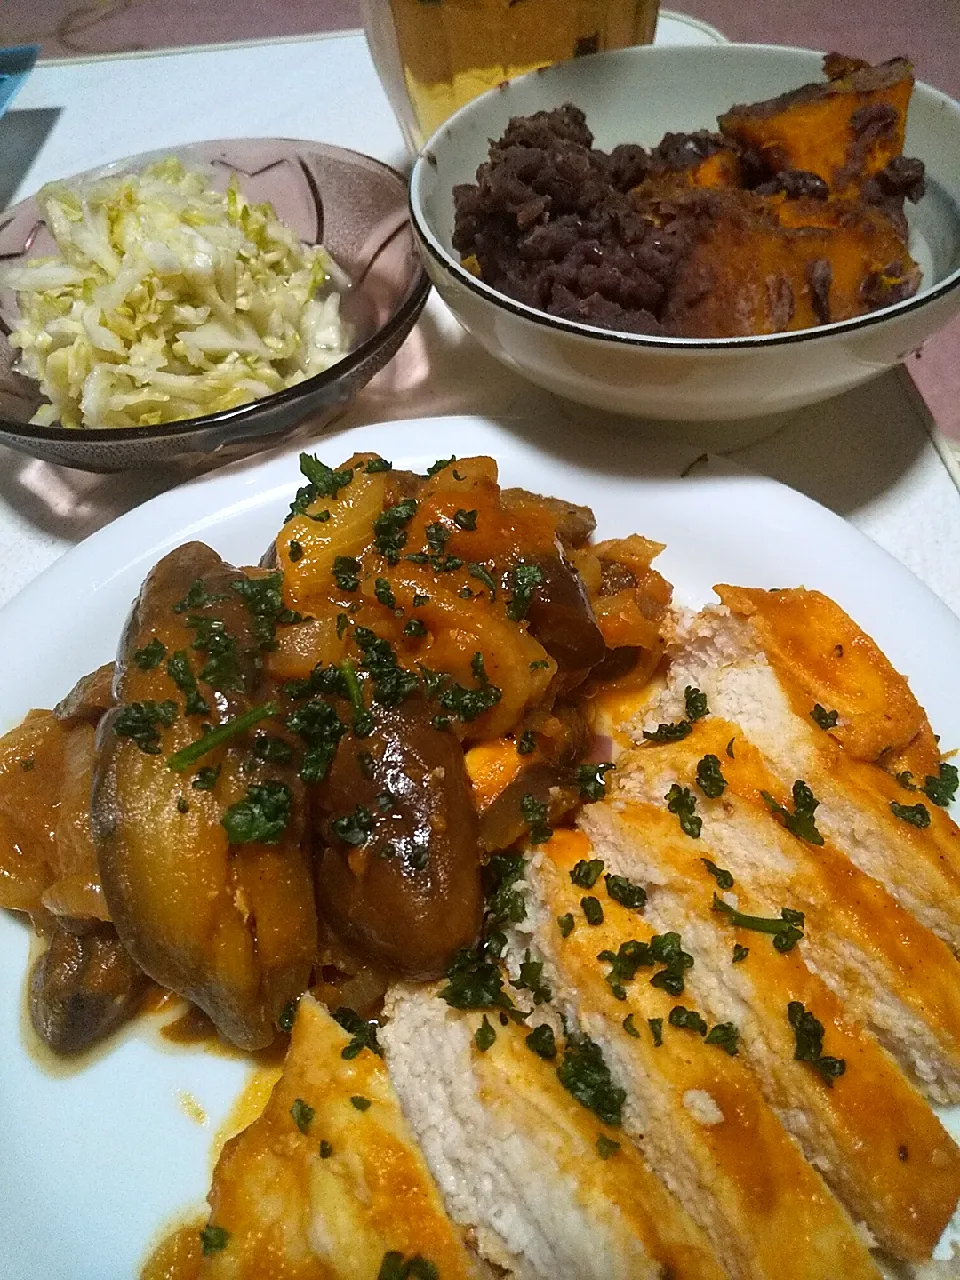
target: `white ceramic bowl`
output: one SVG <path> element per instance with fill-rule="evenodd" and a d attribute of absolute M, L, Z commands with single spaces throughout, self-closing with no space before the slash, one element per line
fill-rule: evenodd
<path fill-rule="evenodd" d="M 908 356 L 960 309 L 960 105 L 929 86 L 917 84 L 910 107 L 905 153 L 925 162 L 928 192 L 918 206 L 908 205 L 912 252 L 924 271 L 918 295 L 860 318 L 796 332 L 744 338 L 706 339 L 665 338 L 615 332 L 547 315 L 496 292 L 463 269 L 452 247 L 454 185 L 474 181 L 477 167 L 486 159 L 489 141 L 502 135 L 510 118 L 572 102 L 584 110 L 598 147 L 609 149 L 622 141 L 654 146 L 665 132 L 715 127 L 716 117 L 735 103 L 759 101 L 823 77 L 820 53 L 775 46 L 726 45 L 705 47 L 641 47 L 587 57 L 517 78 L 471 102 L 448 120 L 429 141 L 414 166 L 411 185 L 412 219 L 431 279 L 462 325 L 494 356 L 540 386 L 581 403 L 637 417 L 703 421 L 741 419 L 788 410 L 828 398 L 872 378 Z"/>

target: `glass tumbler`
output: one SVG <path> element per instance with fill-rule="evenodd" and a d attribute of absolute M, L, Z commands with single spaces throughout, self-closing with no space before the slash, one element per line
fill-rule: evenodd
<path fill-rule="evenodd" d="M 572 57 L 653 42 L 660 0 L 364 0 L 365 29 L 372 56 L 409 150 L 414 154 L 449 115 L 479 94 L 516 75 Z"/>

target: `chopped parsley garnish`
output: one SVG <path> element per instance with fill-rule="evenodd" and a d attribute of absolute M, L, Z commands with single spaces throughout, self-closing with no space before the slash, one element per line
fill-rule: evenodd
<path fill-rule="evenodd" d="M 331 1157 L 333 1153 L 333 1149 L 332 1145 L 329 1141 L 324 1139 L 319 1143 L 319 1155 L 321 1159 L 327 1159 Z"/>
<path fill-rule="evenodd" d="M 424 623 L 418 618 L 411 618 L 405 624 L 403 628 L 403 635 L 421 638 L 428 634 L 428 629 Z"/>
<path fill-rule="evenodd" d="M 350 593 L 356 591 L 359 586 L 359 571 L 360 567 L 359 560 L 354 557 L 339 555 L 333 560 L 332 574 L 338 586 L 342 591 Z"/>
<path fill-rule="evenodd" d="M 605 774 L 615 768 L 614 763 L 598 763 L 596 764 L 582 764 L 578 767 L 577 776 L 580 798 L 587 802 L 597 802 L 603 799 L 606 793 L 606 783 Z"/>
<path fill-rule="evenodd" d="M 260 843 L 277 843 L 289 822 L 292 804 L 292 793 L 286 784 L 272 779 L 262 783 L 249 785 L 244 799 L 229 806 L 220 823 L 227 830 L 229 844 Z"/>
<path fill-rule="evenodd" d="M 796 1045 L 794 1059 L 798 1061 L 807 1062 L 817 1070 L 827 1085 L 832 1086 L 834 1080 L 845 1073 L 845 1060 L 822 1055 L 824 1031 L 823 1024 L 798 1001 L 791 1001 L 787 1008 L 788 1020 L 795 1033 Z"/>
<path fill-rule="evenodd" d="M 353 709 L 353 728 L 355 736 L 359 738 L 367 737 L 372 733 L 374 725 L 373 717 L 365 706 L 362 688 L 354 665 L 351 659 L 345 658 L 338 665 L 338 670 L 343 680 L 344 688 Z M 357 627 L 357 633 L 366 629 Z"/>
<path fill-rule="evenodd" d="M 299 457 L 300 470 L 309 483 L 298 491 L 285 522 L 297 515 L 306 513 L 308 507 L 319 498 L 335 499 L 341 489 L 347 486 L 353 479 L 352 469 L 334 470 L 315 457 L 304 452 Z"/>
<path fill-rule="evenodd" d="M 696 798 L 691 790 L 674 783 L 666 794 L 667 807 L 670 812 L 677 815 L 681 828 L 685 834 L 693 838 L 699 838 L 703 821 L 696 813 Z"/>
<path fill-rule="evenodd" d="M 292 680 L 285 682 L 283 689 L 286 696 L 291 699 L 299 699 L 311 697 L 318 694 L 323 694 L 347 697 L 349 693 L 343 674 L 338 666 L 331 665 L 324 668 L 322 662 L 318 662 L 307 677 Z"/>
<path fill-rule="evenodd" d="M 427 470 L 426 477 L 433 477 L 441 471 L 451 465 L 456 459 L 456 454 L 449 458 L 435 461 Z"/>
<path fill-rule="evenodd" d="M 566 938 L 572 933 L 575 927 L 575 922 L 572 913 L 569 912 L 557 917 L 557 924 L 562 937 Z"/>
<path fill-rule="evenodd" d="M 699 689 L 692 686 L 687 686 L 684 691 L 684 699 L 687 721 L 693 722 L 707 715 L 708 711 L 707 696 Z"/>
<path fill-rule="evenodd" d="M 647 896 L 646 890 L 641 886 L 631 881 L 626 877 L 608 873 L 603 877 L 607 893 L 612 899 L 628 909 L 641 911 L 646 904 Z"/>
<path fill-rule="evenodd" d="M 788 908 L 782 908 L 780 919 L 748 915 L 740 912 L 726 903 L 718 895 L 714 894 L 712 910 L 724 915 L 733 926 L 756 932 L 765 933 L 773 935 L 773 945 L 778 952 L 785 953 L 793 949 L 797 942 L 804 939 L 804 913 Z"/>
<path fill-rule="evenodd" d="M 296 1098 L 290 1109 L 290 1113 L 297 1127 L 303 1135 L 307 1134 L 311 1122 L 315 1114 L 315 1109 L 308 1104 L 302 1099 Z"/>
<path fill-rule="evenodd" d="M 509 619 L 516 622 L 525 618 L 528 612 L 533 592 L 544 580 L 543 570 L 535 564 L 520 562 L 513 568 L 511 576 L 513 587 L 513 594 L 507 605 L 506 612 Z"/>
<path fill-rule="evenodd" d="M 151 670 L 157 667 L 165 655 L 166 651 L 165 645 L 155 635 L 146 646 L 135 651 L 133 655 L 133 661 L 137 667 L 144 671 Z"/>
<path fill-rule="evenodd" d="M 366 1111 L 371 1105 L 370 1099 L 360 1095 L 351 1096 L 350 1101 L 354 1108 L 359 1111 Z"/>
<path fill-rule="evenodd" d="M 243 600 L 252 617 L 254 635 L 262 648 L 269 648 L 273 646 L 277 624 L 289 625 L 303 620 L 300 614 L 286 608 L 283 603 L 282 594 L 283 574 L 279 571 L 253 578 L 243 577 L 231 583 L 232 588 Z"/>
<path fill-rule="evenodd" d="M 531 730 L 524 730 L 516 741 L 516 750 L 519 755 L 525 755 L 533 753 L 537 747 L 537 743 L 535 735 Z"/>
<path fill-rule="evenodd" d="M 734 944 L 732 956 L 732 963 L 737 964 L 742 962 L 749 956 L 749 948 L 743 946 L 739 943 Z"/>
<path fill-rule="evenodd" d="M 557 1047 L 554 1032 L 548 1024 L 544 1023 L 534 1028 L 525 1038 L 526 1045 L 542 1059 L 549 1061 L 555 1060 L 557 1056 Z"/>
<path fill-rule="evenodd" d="M 739 1029 L 731 1022 L 722 1022 L 712 1027 L 705 1038 L 705 1044 L 714 1045 L 720 1048 L 730 1056 L 737 1056 L 740 1034 Z"/>
<path fill-rule="evenodd" d="M 601 924 L 604 919 L 604 915 L 602 905 L 597 898 L 590 896 L 586 896 L 580 899 L 580 906 L 586 919 L 588 924 L 595 926 Z"/>
<path fill-rule="evenodd" d="M 346 727 L 331 704 L 319 696 L 311 699 L 285 716 L 285 725 L 299 736 L 306 744 L 298 776 L 305 782 L 314 783 L 322 781 L 336 752 L 339 743 L 346 731 Z"/>
<path fill-rule="evenodd" d="M 199 1231 L 203 1256 L 210 1256 L 225 1249 L 229 1239 L 229 1232 L 223 1227 L 212 1225 L 208 1225 Z"/>
<path fill-rule="evenodd" d="M 179 796 L 177 802 L 177 808 L 179 813 L 184 814 L 189 811 L 189 804 L 185 797 Z"/>
<path fill-rule="evenodd" d="M 600 1157 L 605 1160 L 616 1154 L 621 1148 L 620 1144 L 604 1135 L 599 1135 L 596 1140 L 596 1148 Z"/>
<path fill-rule="evenodd" d="M 439 1271 L 435 1265 L 418 1254 L 405 1260 L 403 1254 L 398 1251 L 389 1251 L 384 1256 L 376 1280 L 440 1280 Z"/>
<path fill-rule="evenodd" d="M 648 1026 L 651 1032 L 654 1047 L 661 1047 L 663 1043 L 662 1031 L 663 1023 L 663 1019 L 659 1017 L 648 1019 Z"/>
<path fill-rule="evenodd" d="M 676 723 L 660 723 L 655 731 L 643 731 L 644 740 L 660 743 L 668 743 L 681 740 L 692 732 L 692 728 L 689 722 L 684 720 Z"/>
<path fill-rule="evenodd" d="M 468 689 L 456 683 L 452 683 L 439 694 L 439 702 L 442 708 L 456 718 L 465 723 L 471 722 L 499 703 L 502 695 L 501 689 L 491 684 L 485 684 L 478 688 Z"/>
<path fill-rule="evenodd" d="M 511 923 L 521 923 L 526 917 L 525 892 L 515 886 L 523 879 L 526 869 L 526 859 L 520 854 L 495 854 L 489 861 L 484 869 L 484 880 L 488 929 Z"/>
<path fill-rule="evenodd" d="M 166 665 L 167 674 L 185 696 L 185 714 L 190 715 L 209 715 L 211 709 L 205 698 L 199 693 L 196 677 L 191 667 L 188 654 L 185 650 L 177 650 L 169 658 Z"/>
<path fill-rule="evenodd" d="M 481 1052 L 485 1052 L 491 1048 L 496 1039 L 496 1032 L 494 1028 L 490 1023 L 486 1014 L 484 1014 L 481 1025 L 477 1029 L 474 1036 L 476 1048 Z"/>
<path fill-rule="evenodd" d="M 529 828 L 528 835 L 531 845 L 545 844 L 552 836 L 553 830 L 548 821 L 548 804 L 537 800 L 533 794 L 528 792 L 523 795 L 520 805 L 521 813 Z"/>
<path fill-rule="evenodd" d="M 24 757 L 19 760 L 19 765 L 22 770 L 26 772 L 32 771 L 36 765 L 36 761 L 34 757 Z"/>
<path fill-rule="evenodd" d="M 475 652 L 471 660 L 471 669 L 477 681 L 482 684 L 488 684 L 489 680 L 486 672 L 484 658 L 482 652 Z"/>
<path fill-rule="evenodd" d="M 441 556 L 451 535 L 451 531 L 439 522 L 433 522 L 425 526 L 425 536 L 429 549 L 434 556 Z"/>
<path fill-rule="evenodd" d="M 557 1070 L 558 1080 L 575 1099 L 606 1123 L 616 1126 L 620 1126 L 622 1107 L 627 1095 L 625 1090 L 615 1085 L 600 1048 L 588 1035 L 582 1034 L 567 1037 L 563 1059 Z"/>
<path fill-rule="evenodd" d="M 349 614 L 342 612 L 338 612 L 336 620 L 336 630 L 338 639 L 342 638 L 350 622 Z"/>
<path fill-rule="evenodd" d="M 254 737 L 252 748 L 252 753 L 255 758 L 266 763 L 283 764 L 289 763 L 294 753 L 290 744 L 280 737 L 262 732 L 257 732 Z"/>
<path fill-rule="evenodd" d="M 373 474 L 392 470 L 393 464 L 387 460 L 379 456 L 367 461 L 365 465 L 365 470 L 367 474 Z"/>
<path fill-rule="evenodd" d="M 417 501 L 409 498 L 382 512 L 375 520 L 373 526 L 376 548 L 390 564 L 397 564 L 401 551 L 407 542 L 408 536 L 405 526 L 411 521 L 417 510 Z"/>
<path fill-rule="evenodd" d="M 478 1010 L 498 1008 L 506 1010 L 513 1008 L 512 1002 L 503 989 L 503 978 L 499 964 L 482 953 L 482 949 L 468 948 L 458 952 L 446 970 L 447 984 L 437 993 L 452 1007 L 465 1010 L 474 1009 Z"/>
<path fill-rule="evenodd" d="M 941 762 L 939 769 L 939 776 L 927 775 L 921 791 L 936 805 L 940 807 L 947 807 L 955 800 L 960 780 L 960 774 L 955 766 L 947 762 Z"/>
<path fill-rule="evenodd" d="M 719 867 L 710 859 L 704 857 L 700 859 L 707 870 L 713 877 L 721 890 L 728 890 L 733 888 L 735 882 L 732 874 L 727 870 Z"/>
<path fill-rule="evenodd" d="M 299 998 L 287 1003 L 281 1011 L 277 1019 L 277 1023 L 278 1029 L 282 1032 L 288 1033 L 292 1031 L 298 1008 Z"/>
<path fill-rule="evenodd" d="M 702 1036 L 706 1036 L 708 1028 L 707 1023 L 697 1011 L 687 1009 L 683 1006 L 675 1006 L 670 1012 L 668 1019 L 669 1024 L 675 1028 L 690 1030 Z"/>
<path fill-rule="evenodd" d="M 374 1021 L 369 1021 L 362 1018 L 350 1007 L 339 1007 L 332 1015 L 336 1022 L 352 1036 L 351 1041 L 341 1050 L 341 1059 L 350 1060 L 356 1058 L 365 1048 L 378 1056 L 383 1056 L 377 1037 L 378 1024 Z"/>
<path fill-rule="evenodd" d="M 199 678 L 218 691 L 244 691 L 245 683 L 239 664 L 239 655 L 236 639 L 227 631 L 225 622 L 221 619 L 189 615 L 186 623 L 196 634 L 191 648 L 207 656 Z"/>
<path fill-rule="evenodd" d="M 696 784 L 707 798 L 719 798 L 726 789 L 727 783 L 722 773 L 719 758 L 712 754 L 707 754 L 698 762 L 696 774 Z"/>
<path fill-rule="evenodd" d="M 635 1024 L 635 1015 L 632 1012 L 623 1019 L 622 1026 L 629 1036 L 635 1038 L 640 1038 L 640 1033 Z"/>
<path fill-rule="evenodd" d="M 213 789 L 219 777 L 221 768 L 218 764 L 218 766 L 205 766 L 198 769 L 191 782 L 191 788 L 202 791 L 208 791 Z"/>
<path fill-rule="evenodd" d="M 490 600 L 493 601 L 496 596 L 496 583 L 488 570 L 483 564 L 476 562 L 470 562 L 467 565 L 468 574 L 476 580 L 481 582 L 488 590 L 490 594 Z"/>
<path fill-rule="evenodd" d="M 288 555 L 291 563 L 296 563 L 303 557 L 304 551 L 302 544 L 299 541 L 291 539 L 288 545 Z"/>
<path fill-rule="evenodd" d="M 654 935 L 649 941 L 649 950 L 652 963 L 664 965 L 651 979 L 651 985 L 665 990 L 670 994 L 676 996 L 682 994 L 684 989 L 684 972 L 694 965 L 693 956 L 683 950 L 681 935 L 675 932 L 668 932 L 661 935 Z"/>
<path fill-rule="evenodd" d="M 598 954 L 597 959 L 610 964 L 610 970 L 606 976 L 606 980 L 615 998 L 622 1000 L 626 999 L 625 983 L 632 981 L 639 968 L 652 966 L 654 962 L 649 944 L 636 940 L 628 940 L 621 944 L 616 953 L 609 950 L 603 950 Z"/>
<path fill-rule="evenodd" d="M 396 598 L 388 580 L 382 577 L 377 577 L 375 580 L 374 593 L 377 600 L 386 607 L 392 610 L 396 608 Z"/>
<path fill-rule="evenodd" d="M 458 509 L 453 517 L 454 523 L 458 528 L 464 531 L 476 531 L 478 510 L 470 510 Z"/>
<path fill-rule="evenodd" d="M 517 979 L 511 981 L 510 985 L 519 990 L 529 990 L 535 1005 L 549 1002 L 552 998 L 552 990 L 542 981 L 543 961 L 532 961 L 530 950 L 526 949 L 524 958 L 519 967 L 519 975 Z"/>
<path fill-rule="evenodd" d="M 202 580 L 198 579 L 192 583 L 185 596 L 173 606 L 173 611 L 178 614 L 199 608 L 218 601 L 221 597 L 210 596 Z"/>
<path fill-rule="evenodd" d="M 920 803 L 913 805 L 904 805 L 894 801 L 890 803 L 891 812 L 899 819 L 919 829 L 924 829 L 929 827 L 931 820 L 930 813 L 924 804 Z"/>
<path fill-rule="evenodd" d="M 817 702 L 809 714 L 814 721 L 822 730 L 826 731 L 837 726 L 839 716 L 836 710 L 828 710 Z"/>
<path fill-rule="evenodd" d="M 424 606 L 430 602 L 430 595 L 419 593 L 415 593 L 412 598 L 412 606 L 416 608 Z"/>
<path fill-rule="evenodd" d="M 177 716 L 177 704 L 172 701 L 163 701 L 159 702 L 148 700 L 141 702 L 133 702 L 124 706 L 114 719 L 114 731 L 118 737 L 130 738 L 144 754 L 157 755 L 161 750 L 161 742 L 158 726 L 169 728 Z"/>
<path fill-rule="evenodd" d="M 600 858 L 587 860 L 583 859 L 579 860 L 570 871 L 570 879 L 575 886 L 586 888 L 593 888 L 603 872 L 605 863 Z"/>
<path fill-rule="evenodd" d="M 794 813 L 790 813 L 786 808 L 778 803 L 765 790 L 759 793 L 771 811 L 779 817 L 786 829 L 799 838 L 814 845 L 823 846 L 824 840 L 816 826 L 814 814 L 820 803 L 803 780 L 796 780 L 793 785 L 792 792 L 794 804 Z"/>
<path fill-rule="evenodd" d="M 373 830 L 373 816 L 368 808 L 359 803 L 352 812 L 335 819 L 330 824 L 334 834 L 342 843 L 355 847 L 361 847 L 369 841 Z"/>
<path fill-rule="evenodd" d="M 542 659 L 538 660 L 530 661 L 529 668 L 531 671 L 541 669 L 548 669 L 550 665 L 550 661 L 547 659 Z"/>

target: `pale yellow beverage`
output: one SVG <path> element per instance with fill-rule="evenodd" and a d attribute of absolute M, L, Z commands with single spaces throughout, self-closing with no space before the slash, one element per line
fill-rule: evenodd
<path fill-rule="evenodd" d="M 660 0 L 364 0 L 366 29 L 371 52 L 409 148 L 416 151 L 450 114 L 479 94 L 512 77 L 542 66 L 592 53 L 652 42 Z"/>

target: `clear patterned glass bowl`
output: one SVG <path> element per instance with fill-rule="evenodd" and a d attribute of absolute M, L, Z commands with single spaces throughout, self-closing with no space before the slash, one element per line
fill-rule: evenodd
<path fill-rule="evenodd" d="M 154 427 L 64 429 L 29 424 L 41 398 L 36 384 L 17 374 L 8 337 L 18 318 L 14 292 L 0 289 L 0 441 L 19 451 L 55 463 L 100 473 L 186 462 L 226 461 L 274 446 L 310 418 L 313 429 L 337 412 L 393 357 L 418 317 L 430 289 L 408 221 L 406 181 L 399 173 L 365 155 L 321 143 L 286 139 L 245 139 L 202 142 L 139 155 L 76 176 L 77 182 L 132 171 L 164 156 L 176 156 L 186 165 L 209 170 L 215 186 L 223 188 L 235 172 L 245 195 L 254 201 L 268 201 L 305 243 L 323 243 L 348 275 L 353 286 L 343 299 L 341 313 L 353 332 L 350 352 L 331 368 L 290 388 L 226 411 Z M 56 251 L 35 200 L 31 198 L 0 214 L 0 261 L 11 262 Z"/>

